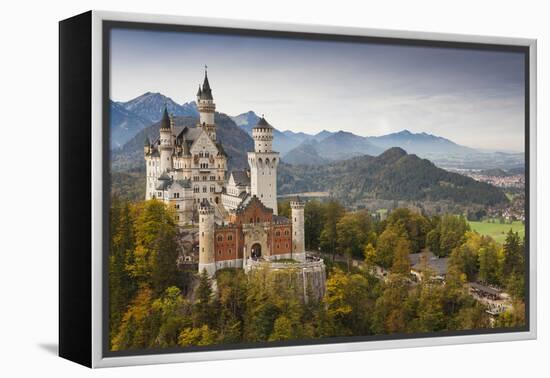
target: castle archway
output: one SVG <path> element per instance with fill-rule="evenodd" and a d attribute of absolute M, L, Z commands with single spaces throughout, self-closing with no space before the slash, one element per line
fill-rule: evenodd
<path fill-rule="evenodd" d="M 255 259 L 260 258 L 262 254 L 262 250 L 261 245 L 260 243 L 256 243 L 252 245 L 251 250 L 251 258 Z"/>

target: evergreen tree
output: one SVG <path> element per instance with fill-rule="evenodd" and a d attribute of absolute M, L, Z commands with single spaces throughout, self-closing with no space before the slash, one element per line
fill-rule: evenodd
<path fill-rule="evenodd" d="M 109 326 L 111 339 L 115 336 L 127 307 L 135 293 L 137 288 L 135 282 L 126 269 L 126 263 L 127 257 L 132 255 L 135 244 L 133 232 L 133 221 L 130 206 L 127 202 L 121 202 L 117 197 L 113 197 L 110 213 L 110 236 L 109 259 Z"/>
<path fill-rule="evenodd" d="M 314 200 L 306 202 L 304 210 L 304 221 L 305 243 L 306 250 L 317 250 L 319 247 L 319 241 L 324 222 L 323 210 L 322 206 L 318 200 Z"/>
<path fill-rule="evenodd" d="M 503 271 L 503 275 L 506 277 L 514 273 L 523 273 L 523 249 L 519 235 L 517 232 L 515 233 L 510 229 L 506 237 L 504 245 L 504 254 Z"/>
<path fill-rule="evenodd" d="M 212 305 L 211 301 L 213 292 L 211 280 L 206 270 L 204 268 L 199 277 L 199 283 L 195 293 L 195 302 L 193 312 L 194 324 L 196 328 L 204 325 L 211 325 L 214 320 L 211 313 Z"/>
<path fill-rule="evenodd" d="M 337 241 L 338 237 L 337 230 L 337 224 L 341 217 L 344 215 L 345 211 L 342 205 L 337 200 L 332 199 L 325 204 L 323 214 L 323 218 L 325 221 L 320 236 L 320 245 L 322 252 L 333 254 L 333 262 L 337 251 Z"/>

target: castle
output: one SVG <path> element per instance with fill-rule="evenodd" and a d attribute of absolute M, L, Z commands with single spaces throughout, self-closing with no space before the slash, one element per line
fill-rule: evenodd
<path fill-rule="evenodd" d="M 221 144 L 216 140 L 215 105 L 206 71 L 204 81 L 197 94 L 199 122 L 195 127 L 176 128 L 166 108 L 161 119 L 159 137 L 152 142 L 146 139 L 144 150 L 146 165 L 146 199 L 158 198 L 175 210 L 176 220 L 181 227 L 192 224 L 198 219 L 199 253 L 198 272 L 205 270 L 212 276 L 219 269 L 228 267 L 250 269 L 260 262 L 294 261 L 303 270 L 302 275 L 321 270 L 324 278 L 324 265 L 322 260 L 306 261 L 304 237 L 304 203 L 297 198 L 291 201 L 291 219 L 277 215 L 277 170 L 280 154 L 272 149 L 274 128 L 262 117 L 252 131 L 254 142 L 254 151 L 248 152 L 249 170 L 234 170 L 227 176 L 227 156 Z"/>

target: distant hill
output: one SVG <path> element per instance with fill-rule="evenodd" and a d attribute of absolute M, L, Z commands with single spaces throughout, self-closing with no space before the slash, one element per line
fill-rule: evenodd
<path fill-rule="evenodd" d="M 477 150 L 457 144 L 448 139 L 423 132 L 421 133 L 413 133 L 407 130 L 382 136 L 372 137 L 367 137 L 366 139 L 385 150 L 392 147 L 399 147 L 411 153 L 423 156 L 430 154 L 465 154 L 478 152 Z"/>
<path fill-rule="evenodd" d="M 314 145 L 318 155 L 323 159 L 304 160 L 306 156 L 311 155 L 312 149 L 311 139 L 297 146 L 282 156 L 282 160 L 291 164 L 319 164 L 324 160 L 345 160 L 351 157 L 365 154 L 370 155 L 376 155 L 392 147 L 398 147 L 433 162 L 438 166 L 447 169 L 487 169 L 500 168 L 506 170 L 515 169 L 524 165 L 524 155 L 520 153 L 482 152 L 475 149 L 460 145 L 448 139 L 425 133 L 413 133 L 407 130 L 378 137 L 363 137 L 347 132 L 340 131 L 335 133 L 324 131 L 312 137 L 322 143 Z"/>
<path fill-rule="evenodd" d="M 326 164 L 331 162 L 324 157 L 321 157 L 319 151 L 319 143 L 315 140 L 309 140 L 311 141 L 306 141 L 300 144 L 300 148 L 296 148 L 287 153 L 282 160 L 284 162 L 289 164 L 300 165 L 300 164 L 317 165 Z"/>
<path fill-rule="evenodd" d="M 284 194 L 306 192 L 327 191 L 345 203 L 350 204 L 366 198 L 384 199 L 388 200 L 433 201 L 447 200 L 460 204 L 474 204 L 491 205 L 507 202 L 506 196 L 500 189 L 458 174 L 449 172 L 437 167 L 430 161 L 411 154 L 400 148 L 391 148 L 376 157 L 365 155 L 324 165 L 311 166 L 280 164 L 278 183 L 279 193 Z"/>
<path fill-rule="evenodd" d="M 230 170 L 240 168 L 240 169 L 248 167 L 247 156 L 247 151 L 252 151 L 254 147 L 252 138 L 236 125 L 230 117 L 222 113 L 215 113 L 215 121 L 217 125 L 217 138 L 222 144 L 224 149 L 229 157 L 228 165 Z M 152 141 L 159 136 L 160 122 L 157 122 L 152 125 L 142 130 L 131 139 L 120 149 L 112 151 L 111 158 L 112 167 L 113 171 L 134 171 L 136 170 L 145 171 L 145 164 L 143 154 L 143 147 L 146 136 Z M 176 127 L 195 127 L 198 122 L 198 118 L 187 116 L 174 117 L 174 123 Z"/>
<path fill-rule="evenodd" d="M 282 159 L 285 163 L 292 164 L 303 164 L 314 165 L 323 164 L 327 161 L 345 160 L 355 156 L 366 155 L 377 155 L 383 151 L 383 149 L 371 143 L 367 138 L 361 137 L 349 132 L 339 131 L 323 138 L 319 142 L 315 140 L 309 140 L 304 142 L 284 155 Z"/>

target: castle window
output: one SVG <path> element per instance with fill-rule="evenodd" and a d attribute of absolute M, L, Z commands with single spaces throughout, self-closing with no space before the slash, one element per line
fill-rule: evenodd
<path fill-rule="evenodd" d="M 162 196 L 162 192 L 158 192 L 158 197 L 161 198 Z"/>
<path fill-rule="evenodd" d="M 207 188 L 208 187 L 204 186 L 202 191 L 204 192 L 202 193 L 206 193 L 207 192 Z"/>
<path fill-rule="evenodd" d="M 276 236 L 280 236 L 280 231 L 276 231 L 275 235 L 276 233 Z"/>
<path fill-rule="evenodd" d="M 228 252 L 229 255 L 231 255 L 232 251 L 232 249 L 229 249 Z"/>
<path fill-rule="evenodd" d="M 220 255 L 221 257 L 222 251 L 220 250 L 218 250 L 218 255 Z"/>
<path fill-rule="evenodd" d="M 228 241 L 231 241 L 232 240 L 232 236 L 230 233 L 227 237 Z"/>
<path fill-rule="evenodd" d="M 223 241 L 223 235 L 218 235 L 217 239 L 219 242 Z"/>

